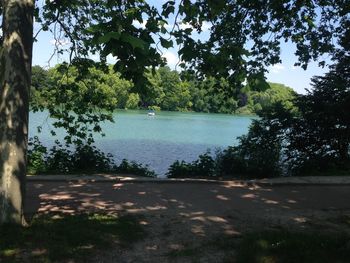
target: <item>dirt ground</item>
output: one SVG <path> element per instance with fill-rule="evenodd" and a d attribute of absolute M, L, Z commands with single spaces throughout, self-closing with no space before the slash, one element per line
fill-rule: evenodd
<path fill-rule="evenodd" d="M 288 185 L 284 184 L 268 185 L 242 185 L 234 182 L 218 183 L 188 182 L 166 182 L 158 183 L 150 182 L 72 181 L 38 181 L 27 182 L 26 212 L 27 218 L 37 213 L 61 212 L 71 214 L 82 212 L 98 212 L 112 214 L 132 213 L 140 217 L 140 223 L 144 225 L 148 235 L 144 240 L 139 242 L 131 249 L 122 250 L 118 248 L 109 251 L 91 260 L 95 262 L 222 262 L 224 256 L 217 251 L 211 251 L 209 246 L 200 253 L 200 257 L 194 258 L 188 255 L 176 256 L 168 256 L 184 249 L 197 247 L 224 236 L 233 236 L 239 238 L 242 233 L 258 229 L 270 229 L 283 227 L 290 228 L 305 228 L 312 227 L 324 231 L 328 229 L 343 231 L 350 231 L 331 220 L 343 216 L 350 216 L 350 185 Z"/>

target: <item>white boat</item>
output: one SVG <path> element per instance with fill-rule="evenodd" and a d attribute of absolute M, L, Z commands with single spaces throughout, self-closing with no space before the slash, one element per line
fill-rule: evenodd
<path fill-rule="evenodd" d="M 148 112 L 148 114 L 146 115 L 151 116 L 155 116 L 155 112 Z"/>

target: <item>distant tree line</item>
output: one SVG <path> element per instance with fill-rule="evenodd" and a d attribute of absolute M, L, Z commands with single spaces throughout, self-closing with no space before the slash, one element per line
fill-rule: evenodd
<path fill-rule="evenodd" d="M 35 108 L 47 108 L 55 105 L 66 104 L 73 100 L 76 106 L 88 110 L 86 104 L 103 109 L 150 109 L 174 111 L 189 111 L 213 113 L 244 114 L 254 114 L 279 101 L 290 101 L 296 94 L 292 89 L 282 84 L 272 83 L 262 90 L 258 90 L 254 87 L 247 85 L 242 88 L 231 87 L 228 81 L 223 78 L 216 79 L 212 77 L 199 80 L 194 76 L 187 72 L 180 73 L 167 67 L 160 67 L 153 72 L 149 70 L 145 75 L 147 81 L 142 89 L 136 89 L 134 84 L 130 81 L 123 79 L 120 74 L 115 72 L 112 68 L 102 69 L 92 66 L 83 74 L 74 66 L 67 67 L 63 64 L 47 70 L 39 66 L 34 66 L 32 72 L 31 106 Z"/>

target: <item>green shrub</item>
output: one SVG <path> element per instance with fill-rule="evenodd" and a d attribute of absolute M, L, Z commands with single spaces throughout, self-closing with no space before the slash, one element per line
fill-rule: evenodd
<path fill-rule="evenodd" d="M 28 174 L 40 174 L 57 173 L 62 174 L 85 173 L 126 173 L 150 177 L 156 177 L 155 172 L 149 169 L 148 166 L 143 166 L 135 162 L 129 162 L 124 159 L 119 166 L 116 165 L 111 154 L 106 154 L 92 145 L 79 145 L 73 150 L 66 148 L 57 141 L 56 141 L 54 146 L 49 150 L 39 142 L 38 137 L 35 137 L 29 141 L 28 159 Z"/>
<path fill-rule="evenodd" d="M 89 170 L 103 172 L 109 172 L 113 169 L 114 163 L 112 154 L 106 154 L 101 151 L 94 146 L 86 145 L 82 145 L 77 147 L 73 155 L 73 162 L 76 170 Z"/>
<path fill-rule="evenodd" d="M 48 155 L 44 160 L 46 164 L 46 168 L 45 171 L 36 171 L 39 172 L 43 172 L 64 173 L 62 174 L 69 173 L 73 173 L 75 169 L 75 165 L 73 162 L 73 157 L 74 153 L 72 153 L 69 149 L 63 148 L 62 147 L 62 146 L 57 143 L 57 144 L 50 149 Z"/>
<path fill-rule="evenodd" d="M 184 161 L 176 161 L 170 166 L 167 174 L 166 174 L 168 178 L 175 178 L 198 177 L 212 177 L 216 175 L 215 171 L 216 169 L 216 164 L 215 159 L 211 156 L 209 151 L 199 156 L 199 159 L 196 160 L 191 163 L 188 163 Z"/>
<path fill-rule="evenodd" d="M 229 147 L 227 148 L 217 155 L 217 171 L 218 175 L 223 176 L 232 176 L 236 175 L 240 173 L 240 174 L 247 169 L 247 162 L 237 154 L 237 148 L 235 147 Z"/>
<path fill-rule="evenodd" d="M 162 109 L 158 106 L 154 105 L 151 106 L 150 107 L 149 105 L 148 110 L 159 111 Z"/>
<path fill-rule="evenodd" d="M 188 163 L 184 161 L 179 162 L 181 161 L 176 160 L 168 169 L 168 171 L 166 175 L 169 178 L 180 178 L 193 177 L 193 168 L 191 163 Z"/>
<path fill-rule="evenodd" d="M 143 166 L 143 165 L 136 163 L 138 162 L 132 161 L 130 162 L 125 159 L 123 159 L 119 166 L 115 166 L 115 172 L 120 173 L 131 174 L 143 176 L 148 177 L 156 177 L 156 173 L 152 170 L 151 171 L 147 165 Z"/>
<path fill-rule="evenodd" d="M 253 121 L 253 122 L 247 135 L 239 137 L 239 145 L 234 147 L 230 147 L 223 152 L 222 158 L 219 162 L 221 165 L 220 170 L 223 175 L 229 175 L 253 178 L 261 178 L 272 177 L 281 175 L 281 161 L 280 163 L 282 147 L 279 139 L 272 129 L 266 129 L 265 125 L 259 121 Z"/>
<path fill-rule="evenodd" d="M 195 169 L 195 173 L 199 175 L 206 176 L 214 176 L 215 170 L 215 161 L 213 157 L 211 156 L 209 151 L 207 151 L 207 152 L 201 155 L 199 155 L 199 159 L 193 162 L 192 166 L 193 165 Z"/>
<path fill-rule="evenodd" d="M 260 122 L 256 121 L 252 125 L 248 134 L 240 137 L 238 146 L 231 146 L 222 151 L 218 151 L 212 156 L 209 151 L 199 156 L 199 158 L 191 163 L 176 161 L 170 166 L 167 175 L 170 178 L 201 177 L 224 177 L 247 178 L 262 178 L 279 176 L 282 172 L 281 165 L 281 144 L 277 136 L 270 131 L 267 132 Z"/>
<path fill-rule="evenodd" d="M 47 157 L 47 148 L 40 143 L 39 139 L 36 135 L 34 138 L 30 138 L 28 143 L 29 149 L 28 148 L 27 162 L 28 166 L 27 164 L 28 173 L 32 174 L 38 172 L 36 171 L 45 172 L 47 167 L 45 160 Z"/>

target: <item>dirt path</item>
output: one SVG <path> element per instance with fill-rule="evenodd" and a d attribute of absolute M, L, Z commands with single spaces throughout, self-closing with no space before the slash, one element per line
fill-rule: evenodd
<path fill-rule="evenodd" d="M 28 216 L 38 213 L 56 212 L 75 213 L 84 211 L 110 213 L 132 213 L 140 215 L 140 221 L 150 234 L 148 238 L 135 246 L 132 251 L 111 251 L 99 262 L 113 262 L 118 256 L 118 262 L 164 262 L 169 261 L 167 255 L 173 251 L 205 242 L 215 237 L 226 235 L 239 235 L 243 232 L 258 228 L 270 228 L 282 226 L 295 227 L 306 227 L 311 223 L 315 226 L 319 225 L 320 229 L 324 229 L 325 225 L 332 224 L 326 219 L 343 215 L 350 215 L 350 186 L 326 186 L 298 185 L 290 186 L 286 185 L 268 186 L 240 186 L 233 183 L 218 184 L 212 183 L 147 183 L 77 182 L 37 182 L 28 182 L 27 191 L 26 212 Z M 219 262 L 220 255 L 208 251 L 204 259 L 199 262 Z M 174 258 L 170 262 L 184 262 L 187 260 Z"/>

